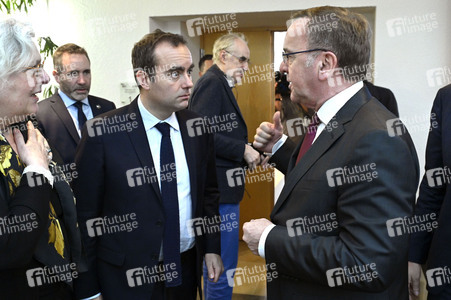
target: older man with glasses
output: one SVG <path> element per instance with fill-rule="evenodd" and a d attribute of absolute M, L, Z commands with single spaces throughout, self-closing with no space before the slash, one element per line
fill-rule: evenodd
<path fill-rule="evenodd" d="M 301 142 L 296 145 L 283 134 L 279 113 L 275 114 L 273 124 L 265 122 L 259 126 L 253 145 L 262 151 L 273 153 L 271 160 L 285 175 L 285 185 L 271 213 L 271 220 L 259 219 L 243 224 L 244 240 L 252 251 L 264 258 L 274 274 L 267 282 L 267 299 L 408 299 L 407 282 L 407 261 L 409 234 L 401 230 L 403 219 L 412 215 L 419 174 L 419 168 L 415 148 L 407 131 L 395 116 L 369 94 L 363 83 L 369 61 L 371 32 L 367 21 L 360 15 L 343 8 L 326 6 L 302 10 L 291 20 L 284 43 L 284 62 L 280 70 L 287 73 L 287 80 L 291 82 L 291 100 L 314 110 L 315 114 Z"/>
<path fill-rule="evenodd" d="M 237 171 L 242 173 L 245 166 L 253 170 L 260 161 L 260 154 L 248 144 L 247 128 L 236 99 L 232 91 L 236 84 L 241 83 L 244 73 L 248 69 L 250 52 L 244 35 L 236 33 L 231 33 L 218 38 L 215 42 L 213 48 L 213 58 L 214 64 L 199 80 L 195 86 L 190 100 L 189 109 L 204 115 L 202 130 L 215 131 L 216 167 L 220 197 L 221 228 L 233 228 L 228 223 L 239 222 L 239 205 L 244 193 L 244 185 L 236 184 L 228 180 L 227 174 Z M 221 231 L 221 255 L 224 265 L 224 271 L 217 284 L 209 281 L 204 268 L 204 292 L 206 300 L 215 299 L 231 299 L 233 288 L 228 284 L 227 277 L 228 271 L 236 268 L 238 257 L 238 225 L 232 231 Z M 233 123 L 233 129 L 221 131 L 221 128 L 230 128 L 227 123 Z"/>

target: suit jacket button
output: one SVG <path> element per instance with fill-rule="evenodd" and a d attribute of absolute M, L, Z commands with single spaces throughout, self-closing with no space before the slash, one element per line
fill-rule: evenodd
<path fill-rule="evenodd" d="M 162 226 L 163 222 L 160 220 L 159 219 L 156 223 L 157 226 L 160 227 Z"/>
<path fill-rule="evenodd" d="M 152 255 L 151 258 L 153 260 L 158 260 L 158 256 L 156 255 Z"/>

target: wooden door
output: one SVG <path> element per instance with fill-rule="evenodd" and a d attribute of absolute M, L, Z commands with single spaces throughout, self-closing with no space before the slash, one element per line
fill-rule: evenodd
<path fill-rule="evenodd" d="M 271 121 L 274 111 L 274 82 L 273 47 L 272 32 L 268 31 L 243 31 L 247 38 L 250 51 L 250 58 L 251 62 L 241 84 L 236 86 L 233 90 L 238 103 L 247 125 L 249 142 L 253 142 L 254 136 L 257 128 L 262 121 Z M 245 192 L 243 199 L 240 206 L 240 240 L 242 237 L 242 224 L 252 219 L 263 218 L 268 218 L 273 207 L 274 199 L 274 171 L 271 169 L 263 171 L 260 166 L 255 172 L 248 172 L 246 177 Z M 211 54 L 214 42 L 221 34 L 215 34 L 203 35 L 201 41 L 201 46 L 207 54 Z"/>

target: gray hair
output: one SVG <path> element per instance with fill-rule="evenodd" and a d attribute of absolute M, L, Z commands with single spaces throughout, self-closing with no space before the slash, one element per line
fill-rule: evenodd
<path fill-rule="evenodd" d="M 243 41 L 247 44 L 247 40 L 243 33 L 229 33 L 218 38 L 215 42 L 213 48 L 213 60 L 216 65 L 219 61 L 219 57 L 221 50 L 231 51 L 234 45 L 235 41 L 239 39 Z"/>
<path fill-rule="evenodd" d="M 2 87 L 4 82 L 13 74 L 18 72 L 32 63 L 34 63 L 32 55 L 36 48 L 36 46 L 33 40 L 35 34 L 30 24 L 21 22 L 12 18 L 0 19 L 0 87 Z"/>

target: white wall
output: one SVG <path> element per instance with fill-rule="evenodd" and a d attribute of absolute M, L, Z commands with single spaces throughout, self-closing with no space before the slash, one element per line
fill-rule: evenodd
<path fill-rule="evenodd" d="M 441 83 L 436 78 L 429 78 L 433 84 L 428 84 L 427 71 L 436 68 L 451 67 L 451 57 L 449 53 L 451 38 L 451 26 L 448 15 L 451 11 L 451 3 L 447 0 L 397 0 L 306 0 L 302 1 L 280 0 L 276 4 L 269 0 L 237 0 L 219 1 L 203 0 L 191 1 L 131 0 L 125 1 L 109 0 L 48 0 L 48 7 L 46 1 L 41 0 L 30 11 L 28 18 L 33 24 L 39 36 L 50 36 L 59 45 L 69 42 L 73 42 L 85 47 L 91 57 L 93 78 L 91 93 L 115 101 L 119 106 L 120 82 L 133 82 L 130 53 L 133 46 L 150 29 L 158 26 L 187 34 L 186 29 L 179 24 L 149 21 L 149 17 L 215 14 L 263 11 L 274 11 L 276 6 L 282 10 L 294 10 L 321 5 L 335 5 L 347 7 L 376 6 L 375 39 L 375 63 L 377 75 L 374 82 L 379 85 L 389 87 L 396 95 L 402 117 L 406 118 L 408 128 L 412 128 L 412 135 L 423 167 L 424 163 L 424 152 L 427 135 L 427 129 L 418 130 L 414 128 L 415 122 L 427 128 L 425 116 L 429 113 L 433 99 L 439 87 L 451 82 L 451 77 Z M 411 18 L 427 15 L 435 14 L 436 28 L 429 32 L 420 32 L 412 33 L 402 32 L 392 38 L 389 32 L 400 28 L 387 22 L 395 18 Z M 195 64 L 198 60 L 198 39 L 190 39 L 190 44 Z M 423 24 L 420 19 L 417 24 Z"/>

